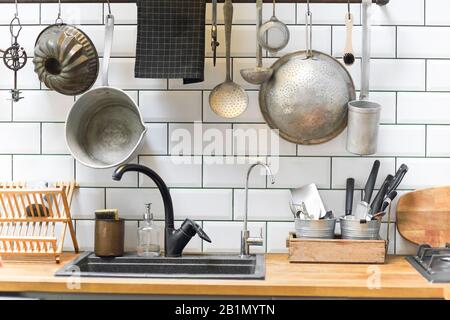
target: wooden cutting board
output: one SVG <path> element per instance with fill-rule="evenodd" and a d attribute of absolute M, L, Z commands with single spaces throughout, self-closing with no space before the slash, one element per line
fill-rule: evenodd
<path fill-rule="evenodd" d="M 427 189 L 419 190 L 406 194 L 400 198 L 397 207 L 397 227 L 400 234 L 409 241 L 416 244 L 428 244 L 434 247 L 440 247 L 450 242 L 450 187 L 439 187 Z"/>

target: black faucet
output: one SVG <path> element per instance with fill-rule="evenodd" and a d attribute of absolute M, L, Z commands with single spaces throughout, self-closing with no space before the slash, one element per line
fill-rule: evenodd
<path fill-rule="evenodd" d="M 172 199 L 169 190 L 161 177 L 151 169 L 145 166 L 137 164 L 126 164 L 118 167 L 114 172 L 112 176 L 113 180 L 120 181 L 124 173 L 130 171 L 138 172 L 144 174 L 154 181 L 161 193 L 163 200 L 165 212 L 165 257 L 180 257 L 183 250 L 193 236 L 198 234 L 200 238 L 208 242 L 212 242 L 208 236 L 196 222 L 190 219 L 185 220 L 179 229 L 174 229 L 174 216 Z"/>

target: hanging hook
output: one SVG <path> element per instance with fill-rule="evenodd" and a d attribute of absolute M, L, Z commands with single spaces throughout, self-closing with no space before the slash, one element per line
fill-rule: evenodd
<path fill-rule="evenodd" d="M 313 56 L 312 43 L 312 13 L 310 9 L 310 0 L 307 0 L 307 10 L 305 19 L 306 33 L 306 46 L 307 44 L 306 53 L 307 57 L 311 57 Z"/>
<path fill-rule="evenodd" d="M 12 39 L 12 43 L 16 43 L 17 41 L 17 39 L 22 29 L 22 27 L 19 16 L 18 7 L 18 0 L 15 0 L 15 11 L 14 16 L 10 23 L 10 32 Z M 18 27 L 17 31 L 14 30 L 14 27 Z"/>
<path fill-rule="evenodd" d="M 350 0 L 348 0 L 347 16 L 347 20 L 351 20 L 352 16 L 351 11 L 351 7 Z"/>
<path fill-rule="evenodd" d="M 107 2 L 108 10 L 110 16 L 112 14 L 111 9 L 111 7 L 110 0 L 106 0 Z"/>
<path fill-rule="evenodd" d="M 58 14 L 56 20 L 55 19 L 55 24 L 61 24 L 62 26 L 63 22 L 62 17 L 61 18 L 62 11 L 61 6 L 62 8 L 61 4 L 61 0 L 58 0 Z"/>
<path fill-rule="evenodd" d="M 18 0 L 15 0 L 15 17 L 18 17 Z"/>

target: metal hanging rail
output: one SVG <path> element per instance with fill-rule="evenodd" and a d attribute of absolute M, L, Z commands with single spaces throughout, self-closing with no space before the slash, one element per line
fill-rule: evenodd
<path fill-rule="evenodd" d="M 106 0 L 64 0 L 63 3 L 106 3 Z M 19 3 L 57 3 L 59 0 L 19 0 Z M 348 0 L 310 0 L 311 3 L 348 3 Z M 282 3 L 306 3 L 307 0 L 277 0 L 277 2 Z M 135 3 L 137 0 L 110 0 L 111 3 Z M 386 5 L 390 0 L 372 0 L 372 2 L 381 5 Z M 255 0 L 234 0 L 233 3 L 251 3 L 255 2 Z M 0 0 L 0 4 L 3 3 L 14 3 L 14 0 Z M 361 3 L 361 0 L 350 0 L 350 3 Z M 265 2 L 272 2 L 272 0 L 262 0 Z M 225 0 L 218 0 L 218 2 L 222 2 Z M 206 0 L 206 2 L 211 2 L 211 0 Z"/>

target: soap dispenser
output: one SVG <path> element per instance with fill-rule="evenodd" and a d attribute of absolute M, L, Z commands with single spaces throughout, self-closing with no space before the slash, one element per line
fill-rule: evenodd
<path fill-rule="evenodd" d="M 147 257 L 155 257 L 160 256 L 161 251 L 160 244 L 160 231 L 158 227 L 154 224 L 153 219 L 153 215 L 151 211 L 151 203 L 145 205 L 144 221 L 140 223 L 142 224 L 138 229 L 138 241 L 137 252 L 138 256 Z"/>

